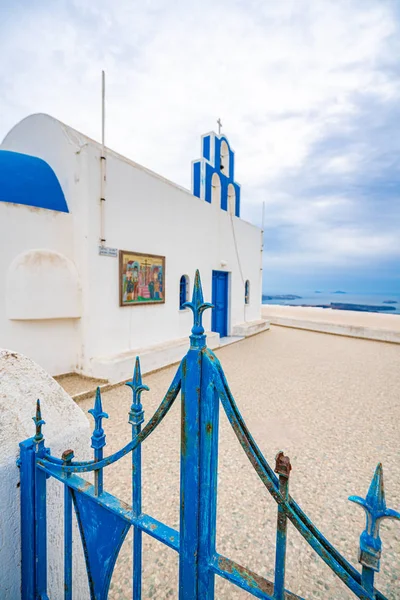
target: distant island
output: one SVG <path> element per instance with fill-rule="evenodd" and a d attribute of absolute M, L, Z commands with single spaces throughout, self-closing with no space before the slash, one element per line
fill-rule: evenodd
<path fill-rule="evenodd" d="M 314 302 L 306 302 L 309 300 L 309 296 L 303 296 L 292 294 L 272 294 L 268 295 L 262 294 L 262 302 L 265 304 L 280 304 L 284 306 L 320 308 L 324 309 L 339 310 L 362 312 L 385 313 L 389 312 L 396 314 L 396 307 L 395 305 L 399 303 L 397 300 L 384 300 L 381 305 L 351 303 L 349 302 L 333 302 L 319 303 L 315 298 Z M 335 292 L 331 292 L 331 294 L 346 294 L 346 292 L 339 290 Z M 324 292 L 316 290 L 315 294 Z M 298 302 L 296 301 L 302 300 L 302 302 Z"/>
<path fill-rule="evenodd" d="M 390 306 L 372 305 L 368 305 L 345 303 L 332 303 L 327 307 L 336 310 L 348 310 L 362 312 L 383 312 L 396 310 Z"/>
<path fill-rule="evenodd" d="M 296 295 L 289 294 L 285 295 L 263 295 L 262 298 L 264 300 L 294 300 L 301 299 L 302 297 Z"/>
<path fill-rule="evenodd" d="M 369 305 L 346 303 L 338 303 L 322 304 L 303 304 L 299 305 L 289 304 L 288 306 L 299 307 L 297 306 L 305 307 L 318 308 L 338 310 L 344 310 L 360 312 L 372 312 L 376 313 L 385 312 L 395 311 L 395 308 L 391 306 L 373 305 Z"/>

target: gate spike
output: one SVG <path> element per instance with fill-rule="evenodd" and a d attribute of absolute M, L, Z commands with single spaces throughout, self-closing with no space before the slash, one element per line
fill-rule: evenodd
<path fill-rule="evenodd" d="M 141 402 L 141 395 L 143 391 L 149 391 L 149 387 L 142 382 L 141 370 L 139 357 L 137 356 L 135 361 L 135 365 L 132 380 L 125 384 L 132 389 L 132 403 L 131 408 L 129 414 L 129 420 L 128 422 L 132 425 L 137 425 L 141 424 L 144 420 L 144 415 L 143 408 Z"/>
<path fill-rule="evenodd" d="M 102 418 L 108 418 L 109 415 L 103 411 L 102 407 L 102 403 L 100 389 L 101 388 L 97 387 L 94 408 L 88 411 L 94 418 L 95 422 L 94 427 L 92 438 L 91 437 L 92 442 L 91 447 L 95 449 L 100 449 L 106 445 L 105 439 L 106 437 L 104 431 L 102 427 Z"/>
<path fill-rule="evenodd" d="M 41 442 L 44 438 L 43 434 L 42 433 L 42 427 L 45 423 L 46 422 L 42 419 L 41 410 L 40 400 L 38 399 L 37 398 L 36 407 L 36 415 L 31 419 L 34 421 L 36 428 L 36 433 L 33 439 L 35 443 L 37 443 Z"/>
<path fill-rule="evenodd" d="M 139 357 L 137 356 L 135 361 L 135 365 L 132 380 L 127 382 L 126 381 L 126 385 L 132 389 L 133 395 L 133 404 L 139 404 L 141 399 L 141 393 L 144 391 L 149 391 L 149 387 L 142 382 L 141 370 Z"/>
<path fill-rule="evenodd" d="M 182 306 L 182 308 L 189 308 L 192 310 L 194 322 L 191 332 L 191 341 L 193 347 L 204 347 L 205 343 L 204 328 L 202 322 L 202 316 L 204 311 L 209 308 L 214 308 L 211 303 L 204 302 L 203 292 L 199 270 L 197 269 L 196 271 L 192 297 L 192 302 L 185 302 Z"/>
<path fill-rule="evenodd" d="M 360 537 L 359 561 L 362 565 L 375 571 L 379 571 L 382 544 L 379 532 L 380 524 L 383 519 L 388 518 L 400 520 L 400 513 L 394 510 L 386 508 L 386 502 L 384 488 L 382 463 L 378 463 L 367 494 L 365 499 L 358 496 L 350 496 L 349 500 L 359 505 L 365 510 L 366 516 L 366 526 Z"/>

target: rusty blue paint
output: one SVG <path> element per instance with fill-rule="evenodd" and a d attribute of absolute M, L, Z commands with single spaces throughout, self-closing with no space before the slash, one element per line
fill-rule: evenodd
<path fill-rule="evenodd" d="M 35 436 L 20 444 L 21 502 L 22 599 L 47 598 L 46 535 L 46 477 L 53 477 L 64 485 L 65 600 L 72 598 L 72 499 L 74 504 L 83 543 L 92 600 L 106 600 L 113 569 L 121 546 L 129 528 L 134 527 L 133 562 L 133 600 L 141 600 L 142 532 L 147 534 L 179 553 L 179 600 L 214 600 L 214 575 L 222 577 L 254 596 L 266 600 L 303 600 L 285 588 L 287 525 L 288 520 L 330 568 L 359 599 L 366 600 L 387 600 L 374 586 L 374 573 L 379 570 L 382 551 L 379 526 L 383 518 L 400 519 L 400 513 L 387 508 L 384 494 L 382 465 L 378 465 L 365 499 L 357 496 L 349 497 L 366 511 L 366 526 L 360 538 L 359 562 L 363 565 L 361 573 L 348 562 L 320 532 L 289 494 L 290 461 L 282 452 L 278 454 L 274 471 L 264 457 L 248 429 L 230 390 L 220 362 L 213 352 L 206 347 L 206 338 L 202 321 L 204 311 L 212 305 L 204 301 L 199 272 L 197 270 L 191 302 L 185 304 L 193 311 L 193 325 L 190 337 L 190 348 L 183 359 L 165 396 L 152 417 L 143 428 L 144 416 L 140 394 L 149 388 L 142 383 L 140 360 L 136 359 L 132 381 L 126 383 L 132 389 L 132 402 L 128 420 L 132 428 L 132 440 L 118 451 L 104 459 L 103 450 L 106 443 L 101 420 L 107 416 L 103 411 L 100 390 L 97 390 L 94 408 L 90 412 L 95 420 L 92 442 L 95 458 L 90 461 L 73 461 L 73 451 L 64 452 L 62 458 L 52 456 L 46 447 L 42 431 L 43 422 L 39 400 L 36 405 Z M 226 557 L 219 555 L 216 550 L 216 517 L 219 407 L 220 401 L 240 444 L 267 491 L 277 503 L 276 551 L 274 580 L 270 581 Z M 163 420 L 177 397 L 181 391 L 181 456 L 180 527 L 179 532 L 142 512 L 141 492 L 142 488 L 141 445 Z M 132 506 L 103 490 L 102 472 L 129 453 L 132 459 Z M 95 486 L 81 478 L 78 473 L 95 472 Z"/>
<path fill-rule="evenodd" d="M 94 457 L 95 463 L 101 462 L 103 458 L 103 449 L 106 444 L 106 437 L 102 425 L 103 418 L 108 418 L 108 414 L 103 411 L 101 395 L 99 386 L 98 388 L 97 386 L 94 408 L 87 411 L 93 416 L 95 423 L 93 433 L 91 440 L 91 446 L 94 450 Z M 96 495 L 99 495 L 103 493 L 103 469 L 98 467 L 95 471 L 95 483 Z"/>
<path fill-rule="evenodd" d="M 38 399 L 36 403 L 36 415 L 31 419 L 33 420 L 35 424 L 36 432 L 34 438 L 34 442 L 37 444 L 41 442 L 43 440 L 42 427 L 45 423 L 45 422 L 42 418 L 41 413 L 41 409 L 40 400 Z"/>
<path fill-rule="evenodd" d="M 38 598 L 43 598 L 47 597 L 47 515 L 46 492 L 46 472 L 36 468 L 34 482 L 35 504 L 34 516 L 35 524 L 35 546 L 36 578 L 35 584 Z M 44 437 L 41 431 L 41 427 L 45 424 L 41 417 L 40 400 L 37 401 L 36 416 L 34 419 L 36 428 L 36 434 L 33 440 L 35 444 L 35 459 L 46 457 L 47 451 L 45 447 Z"/>
<path fill-rule="evenodd" d="M 382 544 L 379 532 L 381 521 L 387 518 L 400 520 L 400 513 L 391 509 L 387 509 L 386 504 L 384 488 L 382 463 L 379 463 L 376 469 L 367 494 L 365 499 L 358 496 L 350 496 L 349 500 L 359 505 L 365 510 L 366 516 L 366 526 L 360 537 L 359 561 L 362 566 L 362 582 L 364 587 L 373 595 L 374 583 L 374 573 L 380 571 L 380 561 L 382 549 Z"/>
<path fill-rule="evenodd" d="M 274 586 L 274 600 L 284 600 L 285 593 L 285 589 L 284 585 L 285 577 L 286 549 L 287 537 L 287 517 L 281 505 L 282 504 L 278 504 L 277 530 L 276 539 L 275 577 Z M 290 459 L 284 456 L 284 452 L 279 452 L 276 457 L 276 464 L 275 471 L 279 476 L 279 492 L 284 500 L 288 500 L 289 477 L 291 469 Z"/>
<path fill-rule="evenodd" d="M 141 395 L 143 391 L 149 391 L 148 386 L 144 385 L 142 381 L 140 362 L 139 357 L 136 357 L 135 366 L 132 381 L 125 384 L 131 388 L 133 397 L 129 417 L 129 422 L 132 426 L 132 440 L 136 439 L 141 430 L 141 425 L 144 420 L 144 413 L 141 401 Z M 142 513 L 142 486 L 141 463 L 141 444 L 133 450 L 131 455 L 132 463 L 132 511 L 134 516 L 137 517 Z M 136 600 L 141 600 L 142 580 L 142 530 L 138 527 L 134 525 L 133 542 L 133 598 Z"/>
<path fill-rule="evenodd" d="M 298 506 L 293 506 L 290 496 L 286 502 L 279 492 L 279 482 L 248 430 L 228 387 L 222 373 L 218 371 L 215 383 L 221 399 L 222 404 L 235 433 L 247 456 L 264 485 L 277 503 L 281 505 L 284 512 L 304 538 L 317 553 L 344 583 L 360 598 L 364 600 L 372 600 L 372 596 L 361 586 L 361 577 L 354 576 L 354 568 L 336 551 L 330 552 L 331 545 L 311 523 Z"/>
<path fill-rule="evenodd" d="M 213 558 L 210 565 L 211 570 L 215 573 L 256 597 L 265 600 L 275 600 L 273 593 L 274 585 L 272 582 L 230 559 L 216 553 Z M 299 596 L 287 591 L 285 593 L 285 600 L 304 600 Z"/>
<path fill-rule="evenodd" d="M 178 531 L 170 527 L 150 516 L 146 514 L 141 514 L 134 522 L 137 527 L 142 531 L 164 544 L 168 547 L 178 552 L 180 547 L 180 535 Z"/>
<path fill-rule="evenodd" d="M 212 366 L 207 360 L 202 360 L 201 377 L 200 422 L 200 486 L 199 541 L 198 559 L 199 565 L 198 598 L 214 599 L 214 586 L 215 574 L 210 568 L 210 563 L 216 552 L 217 500 L 218 458 L 219 399 L 212 381 Z"/>
<path fill-rule="evenodd" d="M 66 484 L 64 487 L 64 600 L 72 600 L 73 596 L 72 591 L 73 582 L 72 575 L 72 500 L 71 490 Z M 70 463 L 74 456 L 74 452 L 72 450 L 68 450 L 63 453 L 62 458 L 66 465 Z M 71 475 L 67 475 L 68 478 Z"/>
<path fill-rule="evenodd" d="M 204 300 L 199 270 L 197 270 L 195 276 L 195 280 L 193 289 L 192 300 L 191 302 L 187 302 L 182 305 L 182 308 L 188 308 L 192 311 L 194 323 L 191 332 L 190 340 L 192 349 L 197 348 L 204 348 L 206 345 L 206 337 L 204 334 L 204 329 L 202 321 L 204 312 L 206 309 L 213 308 L 213 304 L 204 302 Z"/>
<path fill-rule="evenodd" d="M 197 597 L 198 577 L 199 518 L 199 459 L 200 435 L 199 431 L 200 417 L 199 405 L 200 401 L 200 370 L 197 365 L 201 360 L 201 350 L 194 348 L 190 349 L 184 361 L 183 368 L 185 375 L 182 382 L 181 399 L 181 445 L 180 488 L 180 543 L 179 578 L 180 600 L 189 600 Z M 200 337 L 196 336 L 198 342 Z"/>
<path fill-rule="evenodd" d="M 21 499 L 20 508 L 21 530 L 21 577 L 22 581 L 21 590 L 21 600 L 30 600 L 35 597 L 36 591 L 36 521 L 34 517 L 35 513 L 35 474 L 36 470 L 35 455 L 35 445 L 32 438 L 19 443 L 20 453 L 19 463 L 20 471 L 20 489 Z"/>
<path fill-rule="evenodd" d="M 86 494 L 73 491 L 72 495 L 83 545 L 90 591 L 92 600 L 106 600 L 113 570 L 121 547 L 130 526 L 122 516 L 115 512 L 110 511 L 100 503 L 96 503 Z"/>
<path fill-rule="evenodd" d="M 42 462 L 42 466 L 51 465 L 55 468 L 59 468 L 65 473 L 78 473 L 89 472 L 106 467 L 114 463 L 133 450 L 149 436 L 163 420 L 173 404 L 181 389 L 181 365 L 180 365 L 170 386 L 165 396 L 152 417 L 140 433 L 120 450 L 109 456 L 98 463 L 95 461 L 76 461 L 71 465 L 65 466 L 59 458 L 50 455 Z"/>

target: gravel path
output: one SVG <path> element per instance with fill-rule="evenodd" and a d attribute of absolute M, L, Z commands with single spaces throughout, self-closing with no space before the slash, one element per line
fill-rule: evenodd
<path fill-rule="evenodd" d="M 107 383 L 107 380 L 101 379 L 92 378 L 73 373 L 64 375 L 56 376 L 55 379 L 65 390 L 71 397 L 78 394 L 91 390 L 95 390 L 97 386 Z"/>
<path fill-rule="evenodd" d="M 346 338 L 272 326 L 270 331 L 217 351 L 237 403 L 254 437 L 272 466 L 278 449 L 290 456 L 293 468 L 290 481 L 291 494 L 325 535 L 353 564 L 357 564 L 358 538 L 365 524 L 363 511 L 346 499 L 351 494 L 365 495 L 377 463 L 383 461 L 388 508 L 400 509 L 400 351 L 397 345 Z M 273 577 L 276 518 L 276 506 L 251 467 L 222 411 L 220 435 L 217 551 L 269 578 Z M 143 445 L 144 482 L 143 493 L 143 510 L 177 529 L 179 520 L 179 459 L 180 425 L 179 404 L 177 400 L 166 419 Z M 330 600 L 346 600 L 354 597 L 313 552 L 289 523 L 286 588 L 307 598 Z M 144 598 L 177 598 L 178 557 L 176 553 L 144 535 Z M 107 453 L 115 451 L 130 439 L 131 433 L 127 420 L 131 398 L 129 389 L 123 385 L 103 394 L 103 407 L 111 416 L 104 424 L 108 442 Z M 382 524 L 383 558 L 377 583 L 390 600 L 400 598 L 400 522 Z M 118 559 L 111 587 L 110 600 L 128 600 L 131 596 L 131 537 L 127 537 Z M 176 367 L 171 367 L 143 378 L 151 390 L 142 396 L 148 419 L 154 412 L 172 379 Z M 126 457 L 105 472 L 105 488 L 130 503 L 130 457 Z M 233 600 L 250 598 L 249 594 L 216 577 L 216 599 Z M 84 411 L 92 406 L 93 399 L 79 402 Z"/>

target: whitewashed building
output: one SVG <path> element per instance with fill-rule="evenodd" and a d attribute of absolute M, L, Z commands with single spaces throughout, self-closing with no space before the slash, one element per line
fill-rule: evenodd
<path fill-rule="evenodd" d="M 251 335 L 266 328 L 267 322 L 261 319 L 261 230 L 240 218 L 240 186 L 234 181 L 234 154 L 226 138 L 213 133 L 202 136 L 202 158 L 192 163 L 192 193 L 109 149 L 103 150 L 101 145 L 49 116 L 38 114 L 27 117 L 9 132 L 0 146 L 0 346 L 16 350 L 30 357 L 53 375 L 75 372 L 116 381 L 126 379 L 131 373 L 134 355 L 140 353 L 144 372 L 179 360 L 185 351 L 192 322 L 191 312 L 181 307 L 183 300 L 190 297 L 195 270 L 200 269 L 205 299 L 215 304 L 214 310 L 205 312 L 204 321 L 211 347 L 217 347 L 223 337 Z M 163 267 L 150 283 L 153 271 L 134 262 L 120 268 L 121 250 L 144 256 L 163 257 Z M 127 289 L 126 282 L 137 275 L 136 267 L 144 273 L 139 292 Z"/>

